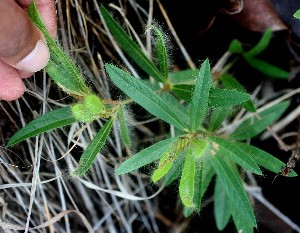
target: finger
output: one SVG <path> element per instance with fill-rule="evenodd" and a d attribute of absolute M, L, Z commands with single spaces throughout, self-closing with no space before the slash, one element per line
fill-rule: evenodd
<path fill-rule="evenodd" d="M 30 72 L 19 70 L 17 70 L 19 74 L 19 75 L 22 79 L 31 77 L 32 75 L 33 77 L 34 72 Z"/>
<path fill-rule="evenodd" d="M 35 0 L 35 3 L 37 7 L 39 13 L 48 31 L 53 38 L 55 38 L 57 34 L 57 19 L 56 14 L 55 1 L 53 0 Z M 32 0 L 17 0 L 17 1 L 22 8 L 27 9 Z"/>
<path fill-rule="evenodd" d="M 43 68 L 47 63 L 49 59 L 49 51 L 47 46 L 44 41 L 43 35 L 37 28 L 29 19 L 25 12 L 15 1 L 9 0 L 0 0 L 0 5 L 0 59 L 6 63 L 18 69 L 30 72 L 35 72 Z"/>
<path fill-rule="evenodd" d="M 18 71 L 5 63 L 0 61 L 0 100 L 4 100 L 9 101 L 15 100 L 22 96 L 25 91 L 25 86 L 19 75 Z"/>

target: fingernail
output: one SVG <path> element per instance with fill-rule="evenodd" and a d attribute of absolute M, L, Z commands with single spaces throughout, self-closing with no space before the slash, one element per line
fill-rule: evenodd
<path fill-rule="evenodd" d="M 19 62 L 17 63 L 15 67 L 20 70 L 23 70 L 29 72 L 35 72 L 40 70 L 44 68 L 46 65 L 50 57 L 49 50 L 46 44 L 40 40 L 39 40 L 36 45 L 34 49 L 24 58 Z"/>

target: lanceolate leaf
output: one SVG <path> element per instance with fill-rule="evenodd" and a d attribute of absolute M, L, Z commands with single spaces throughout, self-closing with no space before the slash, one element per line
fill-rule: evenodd
<path fill-rule="evenodd" d="M 177 155 L 174 153 L 174 149 L 171 148 L 171 149 L 165 152 L 160 159 L 157 169 L 155 170 L 154 171 L 151 178 L 153 182 L 156 182 L 166 175 L 169 170 L 170 170 Z"/>
<path fill-rule="evenodd" d="M 184 210 L 183 211 L 184 217 L 188 217 L 195 211 L 196 211 L 198 215 L 200 213 L 201 205 L 202 194 L 201 190 L 202 180 L 202 159 L 197 159 L 195 165 L 195 169 L 194 188 L 194 193 L 193 202 L 193 206 L 191 207 L 184 206 Z"/>
<path fill-rule="evenodd" d="M 125 119 L 126 114 L 124 108 L 124 107 L 122 104 L 118 113 L 118 117 L 120 126 L 119 125 L 120 135 L 122 140 L 125 146 L 129 146 L 131 145 L 131 141 L 128 128 L 127 123 Z"/>
<path fill-rule="evenodd" d="M 240 54 L 244 52 L 241 42 L 236 39 L 235 39 L 233 40 L 232 40 L 229 46 L 229 49 L 228 49 L 230 53 L 235 54 Z"/>
<path fill-rule="evenodd" d="M 45 37 L 50 51 L 50 59 L 45 69 L 49 75 L 63 90 L 69 94 L 73 95 L 74 97 L 79 96 L 83 97 L 90 93 L 89 89 L 85 84 L 82 76 L 79 71 L 69 58 L 67 57 L 63 51 L 55 42 L 49 34 L 41 19 L 39 15 L 36 6 L 33 0 L 29 6 L 28 11 L 28 15 L 40 30 L 41 30 Z"/>
<path fill-rule="evenodd" d="M 202 187 L 202 179 L 203 159 L 201 158 L 199 158 L 195 160 L 195 170 L 194 187 L 194 196 L 193 198 L 194 208 L 197 212 L 199 214 L 201 208 L 202 192 L 201 185 Z"/>
<path fill-rule="evenodd" d="M 242 150 L 246 153 L 259 165 L 263 167 L 268 170 L 273 171 L 271 172 L 277 173 L 280 171 L 281 167 L 283 167 L 286 165 L 281 161 L 277 159 L 277 158 L 266 152 L 260 149 L 250 145 L 243 143 L 237 142 L 232 143 Z M 293 177 L 298 175 L 292 170 L 289 174 L 290 177 Z"/>
<path fill-rule="evenodd" d="M 209 148 L 209 144 L 206 140 L 198 139 L 194 139 L 192 142 L 192 149 L 194 153 L 196 159 L 200 159 L 205 153 L 208 148 Z"/>
<path fill-rule="evenodd" d="M 183 210 L 183 214 L 185 218 L 187 218 L 193 214 L 194 210 L 192 207 L 190 207 L 184 206 Z"/>
<path fill-rule="evenodd" d="M 110 132 L 115 118 L 113 116 L 111 119 L 107 121 L 97 134 L 95 137 L 88 146 L 81 156 L 79 163 L 79 165 L 75 170 L 72 175 L 80 176 L 84 175 L 86 173 L 93 163 L 97 155 L 102 148 Z"/>
<path fill-rule="evenodd" d="M 225 228 L 229 221 L 231 216 L 230 207 L 229 208 L 230 202 L 227 195 L 225 190 L 223 187 L 219 178 L 216 179 L 216 180 L 214 192 L 214 214 L 218 230 L 222 231 Z"/>
<path fill-rule="evenodd" d="M 240 209 L 234 202 L 233 204 L 231 199 L 229 205 L 229 206 L 232 217 L 237 230 L 237 232 L 248 233 L 254 233 L 254 228 L 248 220 L 244 218 L 244 216 L 240 214 Z"/>
<path fill-rule="evenodd" d="M 243 122 L 230 136 L 232 138 L 236 140 L 243 140 L 251 138 L 257 135 L 265 130 L 267 126 L 271 125 L 274 122 L 278 119 L 287 108 L 289 105 L 289 101 L 284 101 L 267 109 L 263 111 L 258 113 L 259 115 L 259 119 L 255 114 L 251 117 L 250 117 Z"/>
<path fill-rule="evenodd" d="M 167 186 L 174 182 L 177 178 L 181 175 L 184 163 L 185 155 L 186 154 L 185 151 L 182 151 L 174 162 L 171 168 L 167 174 L 165 175 L 164 180 L 164 185 Z"/>
<path fill-rule="evenodd" d="M 300 10 L 297 10 L 294 14 L 293 16 L 298 19 L 300 19 Z"/>
<path fill-rule="evenodd" d="M 196 160 L 195 165 L 195 176 L 194 191 L 193 204 L 195 204 L 191 207 L 184 206 L 184 216 L 186 217 L 190 216 L 195 210 L 198 214 L 200 213 L 201 205 L 201 201 L 215 173 L 214 169 L 210 160 L 209 156 L 206 152 L 201 158 L 201 159 Z"/>
<path fill-rule="evenodd" d="M 269 125 L 273 122 L 276 115 L 275 113 L 268 115 L 260 120 L 254 120 L 254 122 L 246 125 L 246 124 L 241 125 L 234 133 L 230 135 L 231 138 L 237 140 L 245 140 L 253 137 L 260 133 Z"/>
<path fill-rule="evenodd" d="M 226 140 L 217 137 L 213 137 L 213 136 L 208 139 L 212 140 L 212 146 L 217 153 L 221 156 L 226 157 L 246 169 L 250 171 L 259 175 L 263 175 L 260 169 L 255 162 L 246 152 L 242 150 L 235 144 Z"/>
<path fill-rule="evenodd" d="M 198 69 L 186 69 L 188 70 L 183 70 L 179 71 L 171 72 L 169 74 L 168 80 L 171 85 L 171 86 L 176 85 L 182 85 L 182 84 L 186 85 L 190 85 L 194 86 L 196 82 L 199 71 Z"/>
<path fill-rule="evenodd" d="M 145 149 L 134 155 L 127 160 L 123 163 L 120 166 L 116 171 L 116 174 L 119 175 L 127 173 L 146 165 L 151 163 L 156 160 L 157 160 L 161 157 L 163 153 L 170 149 L 174 144 L 174 142 L 178 141 L 178 138 L 170 138 L 163 140 Z"/>
<path fill-rule="evenodd" d="M 156 35 L 156 39 L 155 43 L 156 47 L 156 55 L 158 63 L 159 69 L 161 73 L 164 78 L 164 80 L 167 80 L 168 78 L 168 57 L 166 45 L 166 37 L 158 27 L 153 25 L 148 28 L 154 30 L 154 31 Z"/>
<path fill-rule="evenodd" d="M 221 81 L 224 87 L 228 89 L 235 90 L 242 92 L 246 92 L 245 88 L 239 83 L 237 79 L 236 79 L 231 75 L 227 73 L 223 73 L 220 78 Z"/>
<path fill-rule="evenodd" d="M 221 75 L 220 79 L 224 87 L 224 88 L 236 90 L 240 92 L 247 93 L 244 87 L 240 84 L 238 80 L 236 79 L 231 75 L 227 73 L 225 73 Z M 244 103 L 240 104 L 244 107 L 249 111 L 251 112 L 255 112 L 256 110 L 256 109 L 252 101 L 253 100 L 249 100 Z"/>
<path fill-rule="evenodd" d="M 11 137 L 8 143 L 8 146 L 11 146 L 20 142 L 26 139 L 47 131 L 69 125 L 77 121 L 74 117 L 71 111 L 71 109 L 68 105 L 68 107 L 65 107 L 54 110 L 43 115 L 33 120 Z"/>
<path fill-rule="evenodd" d="M 203 162 L 202 174 L 201 189 L 201 196 L 203 197 L 213 177 L 215 173 L 212 163 L 209 157 L 211 155 L 206 154 L 202 156 Z"/>
<path fill-rule="evenodd" d="M 186 129 L 182 122 L 178 119 L 177 114 L 172 108 L 172 106 L 168 106 L 160 97 L 147 86 L 137 79 L 133 77 L 126 72 L 110 64 L 106 64 L 105 67 L 110 77 L 116 86 L 121 89 L 124 93 L 134 100 L 137 103 L 143 107 L 152 114 L 181 130 Z"/>
<path fill-rule="evenodd" d="M 247 58 L 255 57 L 256 56 L 265 50 L 269 44 L 272 37 L 272 29 L 267 29 L 257 44 L 251 49 L 244 53 L 244 56 Z"/>
<path fill-rule="evenodd" d="M 286 71 L 278 67 L 264 61 L 259 59 L 254 58 L 250 58 L 246 60 L 252 67 L 264 74 L 272 78 L 274 78 L 287 79 L 289 76 L 289 72 Z"/>
<path fill-rule="evenodd" d="M 201 201 L 215 173 L 214 169 L 210 160 L 208 157 L 209 155 L 205 153 L 200 159 L 196 160 L 195 165 L 195 174 L 193 205 L 194 206 L 190 207 L 185 206 L 184 209 L 184 216 L 186 217 L 190 216 L 195 210 L 199 214 L 201 206 Z M 174 163 L 170 171 L 166 176 L 164 185 L 168 185 L 174 181 L 181 173 L 183 165 L 184 159 L 185 152 L 184 154 L 183 152 L 179 157 Z M 172 176 L 174 175 L 175 177 Z"/>
<path fill-rule="evenodd" d="M 207 112 L 209 94 L 211 81 L 210 72 L 210 65 L 208 60 L 205 60 L 202 64 L 200 70 L 193 93 L 191 102 L 190 119 L 190 124 L 191 130 L 196 131 L 200 128 L 202 122 Z"/>
<path fill-rule="evenodd" d="M 116 40 L 117 40 L 124 50 L 136 63 L 142 69 L 148 74 L 160 82 L 165 82 L 166 80 L 165 78 L 155 66 L 152 61 L 149 60 L 141 50 L 139 47 L 127 34 L 119 25 L 110 15 L 108 11 L 102 6 L 100 6 L 100 10 L 105 21 L 110 31 Z"/>
<path fill-rule="evenodd" d="M 231 203 L 239 210 L 240 218 L 241 218 L 248 222 L 249 226 L 256 227 L 256 222 L 254 214 L 248 198 L 241 181 L 240 176 L 238 172 L 234 166 L 221 155 L 217 154 L 210 156 L 210 159 L 214 167 L 216 173 L 221 182 L 222 185 Z"/>
<path fill-rule="evenodd" d="M 190 124 L 189 123 L 189 109 L 182 104 L 175 96 L 170 93 L 165 91 L 161 91 L 161 88 L 158 83 L 153 83 L 147 80 L 142 80 L 142 83 L 149 87 L 149 88 L 155 92 L 158 92 L 158 94 L 167 105 L 172 106 L 173 111 L 175 111 L 176 112 L 179 119 L 186 125 Z"/>
<path fill-rule="evenodd" d="M 194 185 L 195 179 L 194 181 L 195 175 L 195 161 L 193 151 L 189 148 L 188 148 L 181 177 L 179 187 L 179 193 L 183 204 L 188 207 L 192 207 L 194 206 L 193 202 L 194 192 Z"/>
<path fill-rule="evenodd" d="M 241 104 L 251 99 L 251 97 L 249 94 L 241 92 L 235 90 L 231 90 L 216 88 L 211 88 L 210 94 L 209 97 L 210 102 L 209 103 L 209 107 L 214 108 L 212 107 L 219 108 L 227 108 L 231 107 L 235 105 Z"/>
<path fill-rule="evenodd" d="M 190 124 L 189 123 L 189 109 L 186 107 L 181 103 L 180 103 L 178 99 L 171 94 L 167 92 L 161 92 L 159 95 L 167 105 L 172 106 L 173 110 L 177 113 L 178 118 L 186 125 Z"/>
<path fill-rule="evenodd" d="M 190 85 L 182 84 L 178 85 L 175 85 L 171 86 L 171 89 L 174 94 L 180 98 L 186 101 L 186 102 L 190 102 L 191 100 L 192 93 L 194 86 Z"/>

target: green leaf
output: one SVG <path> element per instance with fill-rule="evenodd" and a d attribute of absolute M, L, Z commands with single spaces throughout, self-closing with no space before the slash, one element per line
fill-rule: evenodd
<path fill-rule="evenodd" d="M 246 153 L 259 165 L 272 172 L 277 173 L 280 171 L 281 167 L 285 167 L 285 163 L 284 163 L 275 157 L 268 153 L 260 149 L 250 145 L 243 143 L 239 142 L 235 142 L 232 144 L 234 144 Z M 293 169 L 289 174 L 290 178 L 291 177 L 297 176 L 297 175 Z"/>
<path fill-rule="evenodd" d="M 91 94 L 86 96 L 85 97 L 83 103 L 81 102 L 76 104 L 71 107 L 72 113 L 76 120 L 84 122 L 90 122 L 94 120 L 99 118 L 101 116 L 106 112 L 102 99 L 97 96 L 98 95 Z"/>
<path fill-rule="evenodd" d="M 72 175 L 78 176 L 82 176 L 86 173 L 93 163 L 97 155 L 102 148 L 110 132 L 115 118 L 113 116 L 111 119 L 107 121 L 94 138 L 83 153 L 80 158 L 79 165 L 72 173 Z"/>
<path fill-rule="evenodd" d="M 219 128 L 224 120 L 228 117 L 231 111 L 230 109 L 224 108 L 215 108 L 210 118 L 208 129 L 211 132 L 213 132 Z"/>
<path fill-rule="evenodd" d="M 220 76 L 220 80 L 225 88 L 232 90 L 236 90 L 242 92 L 246 92 L 246 90 L 243 85 L 239 83 L 239 82 L 235 77 L 230 74 L 226 73 L 224 73 Z"/>
<path fill-rule="evenodd" d="M 251 97 L 249 94 L 241 92 L 235 90 L 231 90 L 216 88 L 211 88 L 209 99 L 210 100 L 209 105 L 210 108 L 227 108 L 232 107 L 232 106 L 241 104 L 251 99 Z"/>
<path fill-rule="evenodd" d="M 242 45 L 240 41 L 236 39 L 233 39 L 230 44 L 229 47 L 229 49 L 228 49 L 230 53 L 235 54 L 240 54 L 244 52 Z"/>
<path fill-rule="evenodd" d="M 193 214 L 194 210 L 193 208 L 184 206 L 183 210 L 183 214 L 185 218 L 187 218 Z"/>
<path fill-rule="evenodd" d="M 270 28 L 266 30 L 261 38 L 257 44 L 251 49 L 244 53 L 244 56 L 247 58 L 252 58 L 256 56 L 265 50 L 269 44 L 271 40 L 272 36 L 273 33 L 271 28 Z"/>
<path fill-rule="evenodd" d="M 226 88 L 232 90 L 236 90 L 241 92 L 245 92 L 246 94 L 246 90 L 243 85 L 240 84 L 238 80 L 234 78 L 235 77 L 230 74 L 226 73 L 223 73 L 220 77 L 220 81 L 221 81 L 225 89 Z"/>
<path fill-rule="evenodd" d="M 127 173 L 146 165 L 151 163 L 154 161 L 159 159 L 162 155 L 164 153 L 171 148 L 174 144 L 174 142 L 178 141 L 178 138 L 169 138 L 164 140 L 163 140 L 139 152 L 131 157 L 120 165 L 120 167 L 116 170 L 116 174 L 119 175 Z"/>
<path fill-rule="evenodd" d="M 208 154 L 206 154 L 202 156 L 203 162 L 202 174 L 201 189 L 201 196 L 203 197 L 213 177 L 215 173 L 213 166 L 211 162 Z"/>
<path fill-rule="evenodd" d="M 260 120 L 253 119 L 252 122 L 250 119 L 241 124 L 230 136 L 233 139 L 241 141 L 244 140 L 251 138 L 255 136 L 264 131 L 266 127 L 270 125 L 270 124 L 276 120 L 274 120 L 276 117 L 276 113 L 273 113 L 266 116 Z"/>
<path fill-rule="evenodd" d="M 194 139 L 191 144 L 192 144 L 193 151 L 196 159 L 200 159 L 203 155 L 205 152 L 208 147 L 209 149 L 209 144 L 206 140 L 198 139 Z"/>
<path fill-rule="evenodd" d="M 49 34 L 38 12 L 34 1 L 32 1 L 28 9 L 28 14 L 31 19 L 44 35 L 45 36 L 50 53 L 50 59 L 45 69 L 49 75 L 58 85 L 60 87 L 67 93 L 73 95 L 74 97 L 79 96 L 83 97 L 90 93 L 89 88 L 85 85 L 84 80 L 78 69 L 66 55 L 63 51 L 55 42 Z"/>
<path fill-rule="evenodd" d="M 159 95 L 168 106 L 172 106 L 173 111 L 177 113 L 178 118 L 186 125 L 190 124 L 189 123 L 189 109 L 179 102 L 179 100 L 171 94 L 167 92 L 163 92 L 159 93 Z"/>
<path fill-rule="evenodd" d="M 180 153 L 177 158 L 174 162 L 171 168 L 167 174 L 165 175 L 164 180 L 164 186 L 167 186 L 174 182 L 177 178 L 179 178 L 182 172 L 183 167 L 184 163 L 185 155 L 185 151 L 184 151 Z"/>
<path fill-rule="evenodd" d="M 246 89 L 241 85 L 237 79 L 236 79 L 231 75 L 227 73 L 223 73 L 220 78 L 221 81 L 224 87 L 224 88 L 232 90 L 238 90 L 236 91 L 247 93 Z M 256 110 L 256 109 L 252 101 L 253 100 L 249 100 L 245 102 L 241 104 L 241 105 L 249 111 L 251 112 L 255 112 Z"/>
<path fill-rule="evenodd" d="M 193 152 L 190 147 L 189 149 L 188 147 L 186 154 L 186 156 L 182 173 L 179 186 L 179 194 L 182 202 L 185 206 L 190 207 L 194 207 L 193 201 L 194 193 L 194 185 L 195 179 L 194 181 L 195 175 L 195 161 Z"/>
<path fill-rule="evenodd" d="M 298 19 L 300 19 L 300 10 L 297 10 L 294 14 L 293 16 Z"/>
<path fill-rule="evenodd" d="M 187 85 L 194 86 L 196 82 L 198 74 L 199 74 L 199 69 L 186 69 L 188 70 L 183 70 L 179 71 L 171 72 L 169 74 L 168 80 L 171 85 L 171 86 L 176 85 L 183 85 L 181 84 Z"/>
<path fill-rule="evenodd" d="M 202 155 L 201 159 L 197 159 L 195 165 L 195 176 L 194 181 L 195 179 L 194 188 L 194 193 L 193 202 L 194 206 L 190 207 L 184 206 L 184 217 L 188 217 L 195 211 L 197 211 L 198 215 L 200 213 L 201 203 L 202 198 L 204 195 L 211 181 L 214 174 L 215 174 L 214 169 L 209 159 L 206 155 Z M 181 166 L 181 171 L 182 169 L 182 164 Z"/>
<path fill-rule="evenodd" d="M 107 10 L 102 6 L 100 6 L 100 10 L 105 21 L 107 26 L 114 37 L 119 43 L 123 49 L 133 60 L 136 64 L 148 74 L 154 78 L 158 81 L 163 83 L 167 80 L 166 79 L 160 72 L 153 63 L 153 62 L 149 60 L 139 47 L 127 34 L 120 26 L 111 16 Z"/>
<path fill-rule="evenodd" d="M 95 120 L 95 116 L 87 111 L 87 110 L 84 104 L 80 103 L 78 103 L 72 106 L 71 105 L 71 110 L 74 117 L 77 121 L 86 122 L 93 122 L 91 121 Z"/>
<path fill-rule="evenodd" d="M 141 80 L 142 82 L 152 90 L 158 94 L 167 105 L 172 106 L 173 111 L 175 111 L 176 112 L 179 119 L 186 125 L 190 124 L 189 123 L 189 109 L 182 104 L 175 96 L 170 93 L 165 91 L 162 89 L 161 88 L 157 82 L 155 83 L 153 83 L 148 80 Z"/>
<path fill-rule="evenodd" d="M 255 108 L 251 100 L 251 97 L 245 90 L 238 82 L 234 83 L 231 81 L 226 83 L 227 79 L 223 82 L 226 84 L 229 83 L 224 87 L 231 90 L 216 88 L 211 88 L 209 98 L 209 108 L 216 107 L 220 107 L 227 108 L 236 105 L 240 104 L 250 111 L 254 112 Z M 181 84 L 178 84 L 171 86 L 171 90 L 175 93 L 175 95 L 187 102 L 191 102 L 191 98 L 193 91 L 193 85 Z"/>
<path fill-rule="evenodd" d="M 15 133 L 10 139 L 7 146 L 11 146 L 16 144 L 28 138 L 35 136 L 39 134 L 53 129 L 62 127 L 73 123 L 77 121 L 76 120 L 72 114 L 71 109 L 69 106 L 65 107 L 54 110 L 43 115 L 35 119 L 29 123 L 24 127 Z"/>
<path fill-rule="evenodd" d="M 274 78 L 287 79 L 289 76 L 289 72 L 286 71 L 269 63 L 266 62 L 259 59 L 253 58 L 248 58 L 250 59 L 246 59 L 250 66 L 251 66 L 262 73 L 272 78 Z"/>
<path fill-rule="evenodd" d="M 118 113 L 119 125 L 119 127 L 121 139 L 125 146 L 129 146 L 131 145 L 131 141 L 128 128 L 127 123 L 125 119 L 126 113 L 123 105 L 122 104 Z"/>
<path fill-rule="evenodd" d="M 245 140 L 253 137 L 264 131 L 266 127 L 270 125 L 278 119 L 283 113 L 287 108 L 289 105 L 289 101 L 284 101 L 271 107 L 261 112 L 259 112 L 259 115 L 261 119 L 258 119 L 255 115 L 255 114 L 248 118 L 240 124 L 238 128 L 230 135 L 231 138 L 237 140 Z"/>
<path fill-rule="evenodd" d="M 248 198 L 241 181 L 240 176 L 236 168 L 230 162 L 226 160 L 223 156 L 217 153 L 209 157 L 214 167 L 216 173 L 221 182 L 222 185 L 231 203 L 239 210 L 240 218 L 248 222 L 249 226 L 256 227 L 256 222 L 254 214 Z"/>
<path fill-rule="evenodd" d="M 168 57 L 166 43 L 166 38 L 165 36 L 159 28 L 153 25 L 148 28 L 153 30 L 155 30 L 154 31 L 156 35 L 155 43 L 156 47 L 156 53 L 158 64 L 159 70 L 163 77 L 164 77 L 164 81 L 168 79 Z"/>
<path fill-rule="evenodd" d="M 220 180 L 220 178 L 217 178 L 216 180 L 214 192 L 214 214 L 216 222 L 217 227 L 219 231 L 221 231 L 225 228 L 229 221 L 231 216 L 230 207 L 229 208 L 230 202 L 226 193 L 225 189 L 224 189 Z"/>
<path fill-rule="evenodd" d="M 212 141 L 212 147 L 214 148 L 215 152 L 218 152 L 218 154 L 228 158 L 229 159 L 238 164 L 242 167 L 256 174 L 261 175 L 262 175 L 262 173 L 260 169 L 255 162 L 248 154 L 233 143 L 223 139 L 216 137 L 212 136 L 208 138 Z"/>
<path fill-rule="evenodd" d="M 192 93 L 194 86 L 190 85 L 182 84 L 178 85 L 175 85 L 171 86 L 171 89 L 174 94 L 180 98 L 186 101 L 186 102 L 190 102 L 191 101 Z"/>
<path fill-rule="evenodd" d="M 152 114 L 157 117 L 176 127 L 181 130 L 184 130 L 185 128 L 184 124 L 178 119 L 177 114 L 172 108 L 172 106 L 168 106 L 159 96 L 143 83 L 126 72 L 110 64 L 106 64 L 105 67 L 110 77 L 116 86 L 121 89 L 124 93 L 134 100 L 137 103 L 143 107 Z"/>
<path fill-rule="evenodd" d="M 205 60 L 202 64 L 199 73 L 193 93 L 191 101 L 190 118 L 190 126 L 192 131 L 197 131 L 200 127 L 207 112 L 208 103 L 208 99 L 209 95 L 211 79 L 210 70 L 210 65 L 208 60 Z"/>
<path fill-rule="evenodd" d="M 233 221 L 236 227 L 237 231 L 237 232 L 248 233 L 254 233 L 254 230 L 253 225 L 249 224 L 249 222 L 245 219 L 243 215 L 240 214 L 240 208 L 230 201 L 229 205 L 230 211 L 232 215 Z"/>
<path fill-rule="evenodd" d="M 156 182 L 166 175 L 172 166 L 174 161 L 175 160 L 177 156 L 173 148 L 169 149 L 171 150 L 165 152 L 160 159 L 158 166 L 156 170 L 154 170 L 154 173 L 153 173 L 151 178 L 153 182 Z"/>
<path fill-rule="evenodd" d="M 199 160 L 199 158 L 195 160 L 195 170 L 194 187 L 194 196 L 193 198 L 194 208 L 197 212 L 198 214 L 200 213 L 202 196 L 202 187 L 201 189 L 202 183 L 202 174 L 203 164 L 203 160 L 201 157 Z"/>
<path fill-rule="evenodd" d="M 105 112 L 105 107 L 102 100 L 99 96 L 92 94 L 85 96 L 84 101 L 84 105 L 88 113 L 95 116 L 98 116 L 104 113 L 102 112 Z"/>

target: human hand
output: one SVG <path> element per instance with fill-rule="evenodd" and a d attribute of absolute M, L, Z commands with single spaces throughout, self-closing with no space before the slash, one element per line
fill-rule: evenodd
<path fill-rule="evenodd" d="M 49 51 L 43 35 L 35 25 L 30 20 L 26 12 L 27 8 L 31 1 L 32 0 L 0 0 L 0 99 L 8 101 L 14 100 L 22 96 L 25 90 L 25 86 L 22 79 L 32 76 L 33 73 L 40 70 L 45 67 L 49 59 Z M 57 26 L 56 21 L 56 12 L 54 0 L 35 0 L 35 3 L 40 14 L 50 34 L 55 38 Z"/>

